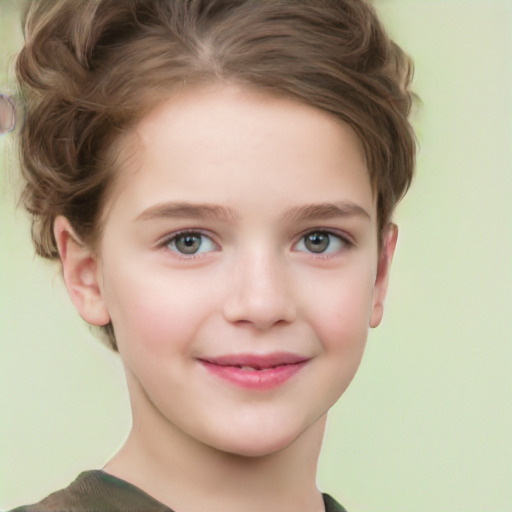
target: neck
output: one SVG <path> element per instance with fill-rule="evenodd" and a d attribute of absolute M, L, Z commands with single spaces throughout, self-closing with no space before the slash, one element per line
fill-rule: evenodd
<path fill-rule="evenodd" d="M 211 510 L 254 512 L 264 510 L 292 510 L 312 512 L 324 511 L 322 497 L 316 486 L 316 469 L 325 426 L 325 417 L 321 418 L 290 444 L 276 452 L 260 456 L 246 457 L 217 450 L 192 438 L 171 424 L 147 400 L 135 405 L 132 400 L 133 426 L 125 445 L 105 467 L 105 471 L 137 486 L 158 501 L 179 512 Z"/>

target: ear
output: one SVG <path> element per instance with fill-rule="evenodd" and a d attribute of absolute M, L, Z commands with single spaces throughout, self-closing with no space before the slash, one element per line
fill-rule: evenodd
<path fill-rule="evenodd" d="M 99 280 L 100 276 L 98 262 L 92 250 L 80 241 L 68 220 L 62 216 L 58 216 L 54 223 L 54 234 L 62 264 L 64 280 L 70 297 L 83 319 L 90 324 L 98 326 L 109 324 L 110 317 L 103 301 Z"/>
<path fill-rule="evenodd" d="M 383 239 L 383 244 L 380 251 L 375 282 L 373 291 L 372 302 L 372 307 L 370 319 L 370 327 L 375 328 L 380 324 L 383 316 L 383 306 L 387 291 L 391 263 L 395 250 L 398 234 L 398 227 L 394 224 L 389 224 L 386 228 Z"/>

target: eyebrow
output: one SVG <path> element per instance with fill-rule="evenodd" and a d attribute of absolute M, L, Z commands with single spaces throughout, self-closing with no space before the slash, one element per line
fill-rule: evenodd
<path fill-rule="evenodd" d="M 230 222 L 236 220 L 239 216 L 233 209 L 218 205 L 205 203 L 170 202 L 156 204 L 145 210 L 135 218 L 136 221 L 143 221 L 173 218 L 192 218 L 200 220 L 207 219 L 223 220 Z M 318 220 L 328 218 L 351 217 L 363 217 L 371 221 L 371 215 L 362 207 L 352 202 L 346 202 L 324 203 L 306 205 L 293 208 L 286 212 L 283 216 L 284 221 L 291 221 Z"/>
<path fill-rule="evenodd" d="M 142 221 L 172 218 L 192 218 L 200 220 L 205 219 L 217 219 L 229 221 L 233 221 L 238 217 L 234 210 L 218 205 L 203 203 L 173 202 L 168 202 L 164 203 L 159 203 L 152 206 L 145 210 L 135 218 L 136 221 L 142 220 Z"/>
<path fill-rule="evenodd" d="M 284 219 L 288 221 L 319 220 L 328 218 L 351 217 L 363 217 L 371 221 L 371 216 L 364 208 L 359 205 L 349 201 L 346 202 L 324 203 L 307 205 L 294 208 L 285 213 Z"/>

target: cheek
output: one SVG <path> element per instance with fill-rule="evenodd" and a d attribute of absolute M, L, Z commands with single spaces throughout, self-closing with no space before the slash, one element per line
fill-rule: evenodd
<path fill-rule="evenodd" d="M 133 268 L 125 269 L 117 267 L 116 272 L 109 272 L 109 281 L 105 283 L 105 297 L 120 348 L 134 352 L 150 352 L 157 357 L 171 351 L 187 351 L 190 347 L 190 343 L 194 338 L 196 333 L 213 308 L 211 294 L 205 292 L 204 288 L 191 281 L 183 282 L 178 278 L 168 279 L 163 272 L 153 276 L 150 272 L 135 274 Z"/>
<path fill-rule="evenodd" d="M 309 306 L 307 310 L 309 311 L 308 320 L 313 327 L 325 350 L 341 352 L 346 356 L 352 350 L 362 353 L 369 328 L 373 283 L 371 267 L 354 269 L 345 272 L 341 272 L 336 276 L 328 276 L 324 279 L 316 279 L 314 288 L 308 295 L 307 299 Z"/>

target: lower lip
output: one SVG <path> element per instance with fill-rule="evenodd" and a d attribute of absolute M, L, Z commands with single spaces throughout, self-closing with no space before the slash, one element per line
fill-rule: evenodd
<path fill-rule="evenodd" d="M 244 370 L 236 366 L 226 366 L 214 364 L 206 361 L 201 361 L 202 365 L 210 372 L 216 376 L 244 388 L 256 390 L 269 390 L 280 386 L 290 379 L 306 365 L 308 361 L 303 361 L 298 363 L 279 366 L 264 370 Z"/>

